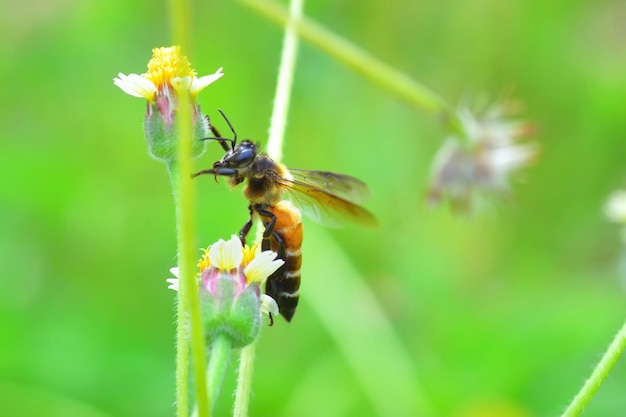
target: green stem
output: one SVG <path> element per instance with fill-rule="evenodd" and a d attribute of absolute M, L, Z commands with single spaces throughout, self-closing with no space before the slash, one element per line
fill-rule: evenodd
<path fill-rule="evenodd" d="M 177 221 L 177 234 L 179 269 L 179 300 L 178 304 L 176 381 L 177 387 L 177 417 L 187 417 L 189 413 L 188 387 L 189 349 L 188 343 L 189 337 L 187 327 L 191 332 L 191 356 L 192 356 L 199 417 L 210 416 L 210 402 L 207 396 L 206 381 L 204 377 L 205 363 L 205 344 L 195 272 L 196 245 L 195 230 L 195 193 L 190 179 L 192 170 L 191 145 L 193 139 L 192 114 L 187 91 L 179 91 L 180 104 L 177 110 L 178 143 L 176 169 L 171 169 L 174 178 Z M 188 56 L 190 33 L 190 0 L 169 0 L 173 43 L 180 46 L 182 54 Z"/>
<path fill-rule="evenodd" d="M 583 386 L 562 415 L 562 417 L 574 417 L 579 416 L 598 390 L 619 358 L 626 347 L 626 321 L 617 334 L 602 358 L 593 371 L 591 375 L 585 382 Z"/>
<path fill-rule="evenodd" d="M 235 399 L 233 417 L 248 417 L 248 413 L 250 398 L 256 348 L 256 341 L 241 349 L 238 377 Z"/>
<path fill-rule="evenodd" d="M 345 39 L 307 17 L 303 17 L 293 22 L 293 26 L 298 34 L 304 39 L 352 69 L 389 91 L 420 109 L 438 116 L 441 120 L 445 128 L 463 137 L 465 136 L 462 126 L 454 110 L 440 97 L 432 91 L 418 82 Z M 276 23 L 283 25 L 289 20 L 289 14 L 285 7 L 271 0 L 239 0 L 243 3 Z"/>
<path fill-rule="evenodd" d="M 273 109 L 270 125 L 267 152 L 270 157 L 277 161 L 282 160 L 282 147 L 287 119 L 296 60 L 297 54 L 298 39 L 294 27 L 293 22 L 302 16 L 303 0 L 292 0 L 290 7 L 290 18 L 286 23 L 284 40 L 280 66 L 278 76 Z"/>
<path fill-rule="evenodd" d="M 208 382 L 209 397 L 213 400 L 212 405 L 214 405 L 217 401 L 228 365 L 232 346 L 229 338 L 224 335 L 219 335 L 216 339 L 211 342 L 209 362 L 206 375 L 206 378 Z"/>
<path fill-rule="evenodd" d="M 189 415 L 189 390 L 188 386 L 189 372 L 189 343 L 191 339 L 191 348 L 199 417 L 209 416 L 209 403 L 206 394 L 206 382 L 204 378 L 205 360 L 204 334 L 202 324 L 196 276 L 195 260 L 196 256 L 195 219 L 194 207 L 195 195 L 190 179 L 191 171 L 191 157 L 185 163 L 179 159 L 179 169 L 175 169 L 175 164 L 168 165 L 173 182 L 176 207 L 177 239 L 178 250 L 179 282 L 177 317 L 176 393 L 177 417 L 185 417 Z M 184 113 L 181 106 L 177 115 L 179 134 L 179 142 L 185 142 L 184 138 L 191 134 L 191 126 L 184 130 Z M 190 148 L 189 144 L 183 145 L 190 156 Z M 181 156 L 181 148 L 179 144 L 178 155 Z"/>
<path fill-rule="evenodd" d="M 177 323 L 176 346 L 176 407 L 177 411 L 176 415 L 179 417 L 187 416 L 189 408 L 188 389 L 188 377 L 189 349 L 188 335 L 186 330 L 188 321 L 186 317 L 188 310 L 186 293 L 188 289 L 183 289 L 183 285 L 179 285 L 177 308 Z"/>

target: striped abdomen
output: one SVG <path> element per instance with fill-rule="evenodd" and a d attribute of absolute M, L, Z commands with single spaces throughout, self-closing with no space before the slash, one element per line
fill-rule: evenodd
<path fill-rule="evenodd" d="M 302 227 L 301 212 L 289 201 L 284 200 L 270 207 L 269 211 L 277 218 L 274 227 L 274 231 L 282 241 L 282 247 L 275 237 L 270 237 L 270 248 L 278 254 L 278 258 L 285 260 L 285 264 L 267 279 L 265 292 L 277 302 L 280 313 L 287 321 L 291 321 L 296 309 L 299 298 L 299 290 L 301 278 L 300 273 L 301 263 Z"/>

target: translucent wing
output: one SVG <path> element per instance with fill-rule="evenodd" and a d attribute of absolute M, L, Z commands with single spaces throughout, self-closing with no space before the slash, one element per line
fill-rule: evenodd
<path fill-rule="evenodd" d="M 349 222 L 356 223 L 367 226 L 373 226 L 377 225 L 376 219 L 370 212 L 358 205 L 348 200 L 323 189 L 315 184 L 296 179 L 294 174 L 294 180 L 282 178 L 278 180 L 280 184 L 287 193 L 290 199 L 302 212 L 313 220 L 326 226 L 333 227 L 339 227 Z M 367 190 L 366 185 L 352 177 L 344 176 L 355 181 Z M 338 174 L 333 174 L 333 178 L 341 178 L 335 176 Z"/>
<path fill-rule="evenodd" d="M 357 204 L 361 204 L 367 201 L 370 197 L 370 193 L 367 185 L 357 178 L 347 175 L 322 171 L 315 171 L 289 168 L 288 170 L 292 175 L 295 181 L 298 181 L 320 189 L 343 199 Z"/>

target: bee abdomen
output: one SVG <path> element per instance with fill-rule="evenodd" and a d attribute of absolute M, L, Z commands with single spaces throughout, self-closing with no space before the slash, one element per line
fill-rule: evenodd
<path fill-rule="evenodd" d="M 282 248 L 275 238 L 270 239 L 270 248 L 278 253 L 278 258 L 283 259 L 285 264 L 269 277 L 266 284 L 266 293 L 277 302 L 280 314 L 289 322 L 295 313 L 299 298 L 299 290 L 301 278 L 300 272 L 302 257 L 301 251 L 302 239 L 302 225 L 300 212 L 288 201 L 282 201 L 269 208 L 276 218 L 274 230 L 282 241 Z"/>

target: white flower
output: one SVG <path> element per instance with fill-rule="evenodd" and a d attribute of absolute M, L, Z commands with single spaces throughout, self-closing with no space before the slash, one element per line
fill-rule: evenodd
<path fill-rule="evenodd" d="M 219 298 L 220 287 L 216 282 L 225 277 L 233 283 L 235 297 L 242 293 L 252 291 L 260 302 L 260 313 L 275 316 L 279 314 L 278 305 L 273 298 L 265 294 L 260 294 L 259 289 L 266 279 L 284 264 L 284 260 L 276 259 L 277 255 L 274 251 L 260 251 L 258 246 L 251 248 L 243 247 L 238 236 L 232 235 L 228 242 L 221 239 L 206 249 L 198 263 L 200 269 L 201 289 Z M 179 291 L 179 267 L 174 267 L 169 270 L 175 277 L 166 280 L 172 290 Z"/>
<path fill-rule="evenodd" d="M 428 194 L 429 202 L 436 204 L 447 197 L 453 207 L 465 210 L 471 208 L 481 193 L 497 194 L 506 197 L 510 187 L 510 180 L 513 173 L 530 164 L 538 154 L 538 147 L 532 143 L 518 143 L 518 138 L 528 135 L 533 129 L 529 123 L 507 119 L 508 103 L 490 107 L 477 117 L 466 108 L 460 109 L 458 114 L 467 137 L 464 142 L 457 137 L 448 138 L 437 153 L 432 164 L 430 184 Z"/>
<path fill-rule="evenodd" d="M 195 72 L 191 67 L 186 57 L 182 55 L 179 46 L 153 48 L 153 56 L 148 65 L 148 72 L 141 75 L 119 73 L 117 78 L 114 78 L 114 84 L 130 95 L 144 98 L 153 104 L 159 95 L 170 97 L 172 93 L 171 89 L 178 91 L 184 87 L 188 88 L 190 94 L 193 98 L 206 87 L 224 75 L 221 67 L 213 74 L 197 77 Z"/>

